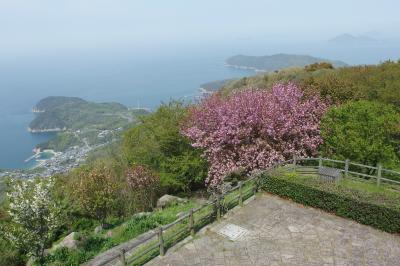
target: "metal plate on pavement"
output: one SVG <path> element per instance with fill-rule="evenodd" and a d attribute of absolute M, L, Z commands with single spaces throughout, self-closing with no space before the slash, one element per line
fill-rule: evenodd
<path fill-rule="evenodd" d="M 230 239 L 230 240 L 235 241 L 241 238 L 249 233 L 250 232 L 246 229 L 236 225 L 232 224 L 228 224 L 224 226 L 219 230 L 218 229 L 218 234 L 219 234 Z"/>

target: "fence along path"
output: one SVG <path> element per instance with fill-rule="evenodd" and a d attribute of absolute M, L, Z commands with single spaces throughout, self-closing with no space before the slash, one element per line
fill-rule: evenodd
<path fill-rule="evenodd" d="M 351 162 L 348 160 L 342 161 L 319 157 L 320 158 L 299 158 L 293 157 L 293 159 L 278 163 L 252 177 L 232 188 L 216 199 L 190 211 L 175 221 L 169 224 L 147 232 L 127 242 L 121 244 L 97 256 L 84 265 L 96 266 L 111 265 L 141 265 L 159 255 L 163 256 L 168 249 L 188 236 L 194 236 L 198 230 L 216 220 L 219 220 L 223 214 L 227 212 L 235 206 L 243 206 L 243 202 L 247 199 L 255 195 L 259 188 L 259 182 L 262 174 L 280 166 L 287 165 L 296 171 L 302 168 L 315 169 L 315 171 L 305 173 L 317 173 L 318 169 L 327 165 L 340 170 L 344 173 L 344 178 L 354 176 L 364 178 L 376 179 L 376 184 L 379 185 L 383 182 L 391 184 L 400 185 L 400 172 L 384 169 L 380 166 L 375 167 Z M 340 164 L 341 168 L 336 167 Z"/>

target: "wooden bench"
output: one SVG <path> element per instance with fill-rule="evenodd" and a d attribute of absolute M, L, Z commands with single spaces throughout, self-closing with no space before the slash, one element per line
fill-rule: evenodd
<path fill-rule="evenodd" d="M 318 169 L 318 173 L 321 179 L 322 179 L 329 182 L 338 182 L 341 180 L 342 176 L 342 172 L 340 169 L 327 167 L 321 167 Z"/>

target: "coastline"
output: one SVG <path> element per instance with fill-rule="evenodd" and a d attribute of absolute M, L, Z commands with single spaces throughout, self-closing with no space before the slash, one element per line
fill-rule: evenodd
<path fill-rule="evenodd" d="M 226 65 L 224 66 L 233 68 L 237 69 L 250 70 L 256 71 L 254 72 L 260 73 L 269 72 L 266 70 L 260 69 L 253 67 L 244 66 L 240 65 L 235 65 L 227 63 L 224 64 Z"/>
<path fill-rule="evenodd" d="M 46 149 L 42 151 L 39 150 L 33 155 L 25 160 L 24 162 L 27 163 L 31 162 L 33 159 L 35 162 L 35 164 L 31 167 L 29 167 L 30 170 L 34 169 L 43 165 L 47 162 L 46 161 L 52 158 L 58 154 L 58 153 L 53 150 L 49 149 Z M 50 157 L 48 158 L 40 158 L 44 155 L 49 155 L 50 153 Z"/>
<path fill-rule="evenodd" d="M 29 127 L 28 128 L 27 130 L 31 133 L 50 133 L 54 132 L 52 133 L 61 132 L 67 130 L 66 128 L 58 128 L 42 129 L 33 129 Z"/>

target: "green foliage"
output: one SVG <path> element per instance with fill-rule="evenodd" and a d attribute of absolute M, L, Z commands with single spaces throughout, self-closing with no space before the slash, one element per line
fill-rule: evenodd
<path fill-rule="evenodd" d="M 343 160 L 348 159 L 367 165 L 377 165 L 378 162 L 389 168 L 394 168 L 399 165 L 400 154 L 398 149 L 400 142 L 400 114 L 396 112 L 392 106 L 374 102 L 362 101 L 350 102 L 338 107 L 334 107 L 327 112 L 321 122 L 321 132 L 324 142 L 321 147 L 322 154 L 326 157 L 339 159 Z"/>
<path fill-rule="evenodd" d="M 189 144 L 188 140 L 180 134 L 180 124 L 185 117 L 187 112 L 186 106 L 180 102 L 170 102 L 172 103 L 162 105 L 152 114 L 141 118 L 141 123 L 126 132 L 122 143 L 125 158 L 130 165 L 137 164 L 147 165 L 159 173 L 161 178 L 161 183 L 165 185 L 165 189 L 169 192 L 176 192 L 182 190 L 189 190 L 198 186 L 202 186 L 207 170 L 206 162 L 200 157 L 201 151 L 195 149 Z"/>
<path fill-rule="evenodd" d="M 49 140 L 48 142 L 37 145 L 37 148 L 46 149 L 51 149 L 55 151 L 63 151 L 73 146 L 79 146 L 83 145 L 79 138 L 76 137 L 74 133 L 68 132 L 59 132 L 54 139 Z"/>
<path fill-rule="evenodd" d="M 372 226 L 391 233 L 400 233 L 400 195 L 384 186 L 371 188 L 374 184 L 367 184 L 356 181 L 344 180 L 338 184 L 326 182 L 321 180 L 316 176 L 309 176 L 287 175 L 281 172 L 263 177 L 263 188 L 267 191 L 274 194 L 291 199 L 302 204 L 322 209 L 340 216 L 352 219 L 360 223 Z"/>

